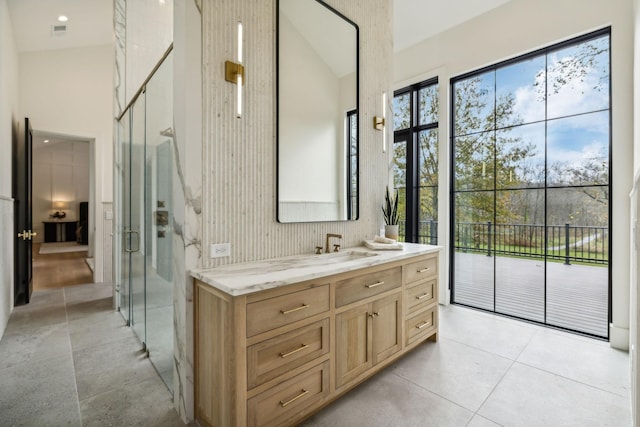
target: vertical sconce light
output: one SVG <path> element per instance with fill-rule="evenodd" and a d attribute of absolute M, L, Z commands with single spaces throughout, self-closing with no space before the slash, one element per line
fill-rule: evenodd
<path fill-rule="evenodd" d="M 378 130 L 383 132 L 382 137 L 382 144 L 383 152 L 386 152 L 386 131 L 385 127 L 386 115 L 386 92 L 382 92 L 382 117 L 376 116 L 373 117 L 373 125 L 374 129 Z"/>
<path fill-rule="evenodd" d="M 225 63 L 225 80 L 237 85 L 236 98 L 236 117 L 241 118 L 242 114 L 242 89 L 245 79 L 244 79 L 243 52 L 243 27 L 241 22 L 238 22 L 237 31 L 237 62 L 227 61 Z"/>

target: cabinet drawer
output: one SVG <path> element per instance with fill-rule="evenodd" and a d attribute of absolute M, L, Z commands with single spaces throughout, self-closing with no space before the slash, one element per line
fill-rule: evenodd
<path fill-rule="evenodd" d="M 420 313 L 406 320 L 405 324 L 406 326 L 406 344 L 408 345 L 424 337 L 431 335 L 437 327 L 438 318 L 437 317 L 437 306 Z"/>
<path fill-rule="evenodd" d="M 273 426 L 286 424 L 287 419 L 294 415 L 299 416 L 303 414 L 305 410 L 310 410 L 313 404 L 328 396 L 329 390 L 329 362 L 327 361 L 282 383 L 252 398 L 247 401 L 248 419 L 248 426 Z"/>
<path fill-rule="evenodd" d="M 320 356 L 329 352 L 329 318 L 323 320 L 250 346 L 247 350 L 247 376 L 248 388 L 251 389 L 284 373 L 304 364 Z"/>
<path fill-rule="evenodd" d="M 428 278 L 433 277 L 437 277 L 437 257 L 435 256 L 417 262 L 411 263 L 406 265 L 406 280 L 408 285 L 415 282 Z"/>
<path fill-rule="evenodd" d="M 312 288 L 252 303 L 247 304 L 247 338 L 261 333 L 329 310 L 329 285 L 323 285 L 321 286 Z"/>
<path fill-rule="evenodd" d="M 384 292 L 392 289 L 399 288 L 402 283 L 402 271 L 400 266 L 375 273 L 366 274 L 337 282 L 336 287 L 336 307 L 340 307 Z"/>
<path fill-rule="evenodd" d="M 435 302 L 437 279 L 432 279 L 420 283 L 407 289 L 406 291 L 407 299 L 407 313 L 411 314 L 419 310 L 420 308 L 425 307 Z"/>

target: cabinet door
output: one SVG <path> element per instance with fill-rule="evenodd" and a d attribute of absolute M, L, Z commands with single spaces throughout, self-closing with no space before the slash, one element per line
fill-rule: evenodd
<path fill-rule="evenodd" d="M 373 362 L 374 365 L 384 360 L 402 349 L 402 334 L 401 329 L 402 323 L 402 308 L 401 306 L 402 296 L 401 292 L 396 294 L 374 302 L 372 306 L 373 321 L 372 334 L 372 340 Z"/>
<path fill-rule="evenodd" d="M 372 334 L 369 309 L 371 305 L 366 303 L 365 305 L 353 308 L 336 316 L 336 386 L 339 387 L 353 379 L 373 366 L 372 355 Z"/>

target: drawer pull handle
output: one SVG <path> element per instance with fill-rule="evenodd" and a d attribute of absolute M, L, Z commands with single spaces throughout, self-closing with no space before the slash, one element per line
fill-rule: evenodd
<path fill-rule="evenodd" d="M 417 329 L 423 329 L 423 328 L 428 326 L 432 323 L 430 322 L 426 321 L 421 324 L 416 326 Z"/>
<path fill-rule="evenodd" d="M 379 313 L 378 312 L 374 312 L 372 313 L 368 313 L 368 317 L 372 318 L 374 317 L 378 317 L 379 315 Z"/>
<path fill-rule="evenodd" d="M 381 281 L 376 283 L 368 285 L 365 285 L 365 287 L 370 289 L 375 287 L 380 286 L 384 284 L 384 281 Z"/>
<path fill-rule="evenodd" d="M 283 407 L 283 408 L 300 398 L 307 394 L 310 391 L 303 389 L 302 389 L 300 394 L 285 402 L 281 401 L 279 402 L 281 407 Z"/>
<path fill-rule="evenodd" d="M 428 293 L 426 293 L 420 296 L 416 296 L 417 301 L 418 300 L 421 300 L 430 296 L 430 294 Z"/>
<path fill-rule="evenodd" d="M 308 308 L 311 306 L 303 303 L 301 306 L 292 309 L 286 310 L 280 310 L 280 313 L 283 314 L 287 314 L 291 313 Z"/>
<path fill-rule="evenodd" d="M 293 350 L 286 353 L 279 353 L 279 355 L 281 358 L 285 358 L 296 353 L 309 347 L 309 346 L 305 344 L 300 344 L 302 345 L 298 348 Z"/>
<path fill-rule="evenodd" d="M 417 270 L 417 273 L 423 273 L 428 271 L 432 268 L 429 267 L 428 267 L 421 269 Z"/>

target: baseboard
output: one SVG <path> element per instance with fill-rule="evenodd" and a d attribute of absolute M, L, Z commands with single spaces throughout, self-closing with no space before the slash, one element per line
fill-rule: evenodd
<path fill-rule="evenodd" d="M 612 322 L 609 329 L 610 333 L 609 337 L 610 339 L 610 346 L 617 349 L 627 351 L 629 350 L 629 328 L 616 327 Z"/>

